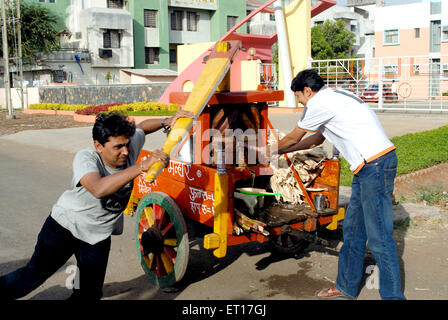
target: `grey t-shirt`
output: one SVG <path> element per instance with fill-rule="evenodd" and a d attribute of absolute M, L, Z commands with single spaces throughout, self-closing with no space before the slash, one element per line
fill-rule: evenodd
<path fill-rule="evenodd" d="M 113 194 L 100 199 L 95 198 L 88 190 L 79 183 L 82 177 L 88 173 L 93 172 L 98 172 L 102 177 L 116 173 L 136 163 L 136 161 L 145 141 L 145 135 L 143 129 L 137 129 L 130 142 L 129 153 L 127 164 L 123 167 L 118 169 L 111 168 L 104 164 L 98 152 L 93 148 L 83 149 L 76 154 L 73 163 L 73 176 L 71 188 L 63 193 L 53 207 L 51 215 L 59 224 L 70 231 L 74 237 L 93 245 L 109 237 L 112 233 L 114 229 L 122 229 L 122 213 L 128 202 L 133 186 L 132 181 Z"/>

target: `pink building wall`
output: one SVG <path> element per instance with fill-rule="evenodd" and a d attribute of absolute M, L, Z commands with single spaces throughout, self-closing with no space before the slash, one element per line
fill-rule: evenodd
<path fill-rule="evenodd" d="M 420 38 L 415 38 L 415 29 L 400 29 L 400 43 L 396 45 L 383 45 L 383 31 L 375 32 L 375 57 L 398 56 L 405 56 L 428 55 L 429 53 L 430 35 L 429 28 L 420 28 Z M 448 46 L 445 47 L 448 49 Z"/>

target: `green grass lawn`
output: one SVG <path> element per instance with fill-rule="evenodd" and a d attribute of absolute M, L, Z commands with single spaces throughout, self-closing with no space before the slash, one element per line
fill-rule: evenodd
<path fill-rule="evenodd" d="M 419 170 L 444 162 L 448 161 L 448 126 L 444 126 L 437 129 L 422 132 L 407 134 L 402 136 L 398 136 L 391 139 L 392 143 L 396 146 L 396 150 L 398 159 L 397 176 Z M 340 185 L 350 186 L 353 178 L 353 173 L 349 170 L 349 166 L 345 159 L 341 158 L 341 168 Z"/>

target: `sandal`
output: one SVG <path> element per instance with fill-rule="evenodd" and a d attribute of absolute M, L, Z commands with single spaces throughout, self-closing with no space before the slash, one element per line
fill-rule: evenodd
<path fill-rule="evenodd" d="M 337 290 L 335 286 L 332 286 L 332 287 L 325 289 L 320 290 L 315 293 L 315 296 L 319 299 L 329 300 L 348 299 L 352 299 L 352 298 L 345 296 L 339 291 Z"/>

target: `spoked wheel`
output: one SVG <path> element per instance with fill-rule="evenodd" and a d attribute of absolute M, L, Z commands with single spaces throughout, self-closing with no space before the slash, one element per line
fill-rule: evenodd
<path fill-rule="evenodd" d="M 274 251 L 283 254 L 290 254 L 299 253 L 305 250 L 309 246 L 310 242 L 304 239 L 293 234 L 287 233 L 282 234 L 271 237 L 271 243 Z"/>
<path fill-rule="evenodd" d="M 164 193 L 160 192 L 152 192 L 143 197 L 140 201 L 137 210 L 136 238 L 138 253 L 141 259 L 141 264 L 145 272 L 152 280 L 156 284 L 160 287 L 165 287 L 170 286 L 181 280 L 185 273 L 187 267 L 189 254 L 189 242 L 186 224 L 183 215 L 173 199 Z"/>

